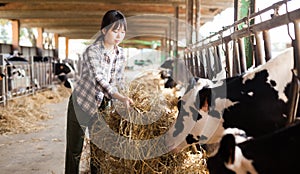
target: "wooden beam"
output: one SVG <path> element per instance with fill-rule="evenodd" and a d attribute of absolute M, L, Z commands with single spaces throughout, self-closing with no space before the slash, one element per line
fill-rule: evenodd
<path fill-rule="evenodd" d="M 163 0 L 165 1 L 157 0 L 126 0 L 124 3 L 124 0 L 112 0 L 108 1 L 104 0 L 84 0 L 86 1 L 78 0 L 63 0 L 65 1 L 57 0 L 39 0 L 39 2 L 46 3 L 61 3 L 65 2 L 72 3 L 95 3 L 104 2 L 107 4 L 119 4 L 117 5 L 129 3 L 142 4 L 154 4 L 152 3 L 159 4 L 183 4 L 185 3 L 181 0 Z M 20 2 L 24 2 L 24 0 L 0 0 L 0 3 Z M 26 2 L 30 3 L 34 3 L 38 1 L 34 0 L 26 0 Z"/>

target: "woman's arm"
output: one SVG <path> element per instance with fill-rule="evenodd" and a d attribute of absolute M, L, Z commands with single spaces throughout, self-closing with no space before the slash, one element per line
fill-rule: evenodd
<path fill-rule="evenodd" d="M 108 65 L 109 66 L 103 59 L 98 47 L 96 46 L 91 46 L 87 52 L 87 63 L 89 67 L 91 75 L 91 78 L 95 78 L 96 82 L 105 90 L 105 92 L 111 96 L 112 96 L 113 93 L 117 92 L 117 88 L 112 86 L 107 80 L 105 77 L 108 75 L 104 73 L 111 73 L 109 72 L 105 72 L 105 67 L 106 69 Z"/>
<path fill-rule="evenodd" d="M 113 98 L 119 100 L 124 103 L 125 103 L 128 108 L 132 103 L 133 105 L 133 100 L 128 97 L 124 96 L 118 92 L 117 88 L 111 85 L 105 78 L 107 74 L 104 74 L 105 70 L 104 69 L 106 65 L 106 64 L 102 58 L 101 60 L 101 54 L 98 47 L 92 47 L 87 53 L 87 60 L 90 67 L 90 73 L 91 71 L 93 78 L 94 76 L 96 80 L 99 85 Z M 124 73 L 122 72 L 121 72 L 122 74 Z"/>
<path fill-rule="evenodd" d="M 134 104 L 134 103 L 132 99 L 119 93 L 120 92 L 116 92 L 113 94 L 112 95 L 113 98 L 118 100 L 126 104 L 126 107 L 131 107 L 129 106 Z"/>

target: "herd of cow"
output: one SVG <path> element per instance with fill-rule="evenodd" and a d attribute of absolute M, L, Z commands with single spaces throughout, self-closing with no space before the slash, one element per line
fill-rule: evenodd
<path fill-rule="evenodd" d="M 295 122 L 288 124 L 288 119 L 291 96 L 291 84 L 293 77 L 293 49 L 288 49 L 261 66 L 238 76 L 216 80 L 211 80 L 199 78 L 193 78 L 189 86 L 178 102 L 178 115 L 174 124 L 168 132 L 166 143 L 170 151 L 176 153 L 189 146 L 195 144 L 205 145 L 210 155 L 207 164 L 209 170 L 211 174 L 237 173 L 239 174 L 246 173 L 256 174 L 254 173 L 296 173 L 300 171 L 300 165 L 297 164 L 296 158 L 300 156 L 300 125 L 297 118 Z M 66 87 L 71 88 L 72 86 L 70 79 L 75 77 L 74 67 L 66 62 L 53 62 L 53 72 Z M 11 72 L 15 72 L 12 59 L 7 59 L 7 65 L 13 68 L 9 74 L 9 78 L 15 78 Z M 162 78 L 167 78 L 169 83 L 171 79 L 168 75 L 162 74 Z M 164 87 L 172 87 L 177 84 L 172 81 L 170 86 L 168 84 Z M 247 137 L 243 134 L 242 139 L 239 132 L 244 132 Z M 37 57 L 35 61 L 46 61 L 38 58 Z M 22 76 L 21 71 L 15 74 Z M 300 116 L 300 113 L 296 112 L 296 117 Z M 230 132 L 226 130 L 239 130 Z M 4 78 L 7 74 L 1 74 Z"/>
<path fill-rule="evenodd" d="M 4 70 L 0 75 L 0 80 L 7 78 L 8 85 L 8 89 L 9 91 L 14 90 L 13 88 L 12 81 L 24 78 L 27 78 L 32 74 L 27 70 L 31 67 L 28 60 L 18 55 L 19 56 L 11 56 L 7 58 L 3 59 L 3 64 Z M 53 74 L 55 79 L 56 79 L 66 87 L 68 88 L 72 88 L 72 82 L 75 77 L 75 66 L 70 63 L 66 61 L 65 62 L 61 62 L 54 60 L 51 59 L 51 57 L 48 57 L 34 56 L 34 60 L 33 58 L 34 63 L 38 62 L 51 63 L 52 65 L 52 74 Z M 36 79 L 34 82 L 35 87 L 39 87 L 39 83 Z M 31 86 L 30 82 L 27 83 L 29 84 L 23 84 L 26 88 L 30 88 Z M 48 71 L 47 70 L 47 75 L 46 73 L 47 78 L 51 77 Z"/>
<path fill-rule="evenodd" d="M 257 67 L 250 71 L 238 76 L 212 81 L 207 79 L 195 78 L 185 93 L 180 99 L 178 103 L 178 107 L 179 113 L 173 127 L 171 127 L 166 143 L 170 150 L 176 153 L 193 144 L 205 145 L 209 151 L 209 157 L 207 164 L 209 170 L 211 174 L 237 173 L 239 174 L 254 173 L 299 173 L 300 167 L 296 159 L 300 154 L 300 124 L 297 120 L 300 115 L 296 112 L 296 120 L 292 123 L 288 124 L 289 107 L 291 100 L 291 86 L 293 75 L 292 69 L 294 64 L 293 53 L 293 49 L 291 48 L 286 50 L 266 63 Z M 236 141 L 239 136 L 237 132 L 245 132 L 246 136 L 242 141 Z M 233 129 L 237 131 L 226 134 L 226 130 Z"/>

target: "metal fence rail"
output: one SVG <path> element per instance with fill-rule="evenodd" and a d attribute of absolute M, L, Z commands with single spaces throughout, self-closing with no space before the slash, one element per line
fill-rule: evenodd
<path fill-rule="evenodd" d="M 7 101 L 15 98 L 32 94 L 39 90 L 42 90 L 51 87 L 56 80 L 54 78 L 52 61 L 50 60 L 46 62 L 34 62 L 32 55 L 29 62 L 15 62 L 12 64 L 8 65 L 3 56 L 0 54 L 0 71 L 1 75 L 0 82 L 0 104 L 6 105 Z"/>
<path fill-rule="evenodd" d="M 247 71 L 245 40 L 249 40 L 251 44 L 249 44 L 252 49 L 248 55 L 248 60 L 251 60 L 253 64 L 252 67 L 256 67 L 265 63 L 272 58 L 271 43 L 271 37 L 269 33 L 271 29 L 286 25 L 287 27 L 287 32 L 291 40 L 290 44 L 293 48 L 294 57 L 294 66 L 292 70 L 294 74 L 291 86 L 292 97 L 289 106 L 288 123 L 292 123 L 295 119 L 298 104 L 300 87 L 300 17 L 300 8 L 290 12 L 287 9 L 287 1 L 285 0 L 276 3 L 269 7 L 259 12 L 252 14 L 246 18 L 240 20 L 218 32 L 192 45 L 190 45 L 184 57 L 185 63 L 192 74 L 197 77 L 212 79 L 217 76 L 217 73 L 224 69 L 226 73 L 223 78 L 236 76 Z M 259 23 L 251 24 L 250 20 L 272 9 L 276 12 L 283 3 L 286 7 L 286 13 L 281 15 L 275 13 L 271 19 Z M 239 30 L 237 26 L 242 24 L 247 26 Z M 295 34 L 293 37 L 289 32 L 293 30 Z M 223 67 L 220 60 L 224 60 L 225 64 Z"/>
<path fill-rule="evenodd" d="M 280 1 L 265 9 L 256 13 L 252 14 L 248 17 L 234 23 L 234 24 L 225 27 L 220 31 L 194 44 L 190 45 L 188 50 L 184 56 L 185 63 L 188 67 L 188 68 L 194 76 L 212 79 L 220 69 L 225 68 L 226 72 L 226 77 L 231 77 L 247 71 L 245 49 L 245 39 L 248 39 L 252 41 L 254 67 L 263 64 L 271 58 L 271 39 L 268 31 L 279 26 L 293 24 L 295 33 L 295 37 L 291 42 L 295 49 L 294 56 L 299 58 L 300 42 L 299 33 L 300 9 L 295 10 L 282 15 L 274 15 L 272 19 L 258 23 L 250 25 L 250 21 L 255 17 L 257 17 L 263 13 L 273 9 L 276 10 L 280 6 L 286 3 L 286 1 Z M 233 29 L 242 24 L 246 25 L 248 27 L 237 30 Z M 220 66 L 221 59 L 225 59 L 225 67 Z M 294 61 L 298 64 L 299 60 L 297 59 Z M 298 69 L 298 73 L 300 71 L 299 66 Z M 289 29 L 293 29 L 291 26 Z"/>

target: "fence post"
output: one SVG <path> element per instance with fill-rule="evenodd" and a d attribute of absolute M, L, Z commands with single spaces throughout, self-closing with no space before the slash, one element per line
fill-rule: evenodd
<path fill-rule="evenodd" d="M 241 73 L 242 73 L 246 72 L 247 68 L 246 57 L 245 49 L 244 49 L 245 47 L 244 40 L 243 38 L 239 38 L 238 41 L 238 48 L 240 57 L 240 61 Z"/>
<path fill-rule="evenodd" d="M 292 81 L 291 89 L 292 99 L 291 97 L 291 102 L 289 102 L 288 125 L 289 124 L 295 121 L 296 117 L 296 114 L 298 107 L 299 100 L 300 84 L 299 76 L 300 72 L 300 58 L 299 54 L 300 44 L 300 31 L 299 22 L 300 20 L 296 21 L 295 20 L 294 23 L 295 38 L 292 42 L 294 57 L 294 73 Z"/>
<path fill-rule="evenodd" d="M 230 58 L 229 47 L 229 43 L 227 42 L 223 43 L 225 44 L 225 50 L 226 64 L 226 69 L 225 67 L 226 73 L 226 77 L 232 77 L 231 68 L 231 61 L 232 59 Z"/>
<path fill-rule="evenodd" d="M 265 54 L 265 60 L 268 61 L 272 58 L 271 45 L 271 40 L 269 30 L 264 30 L 263 33 L 264 46 Z"/>
<path fill-rule="evenodd" d="M 30 69 L 30 79 L 31 85 L 32 93 L 35 94 L 34 81 L 34 60 L 33 56 L 31 56 L 29 57 Z"/>
<path fill-rule="evenodd" d="M 221 58 L 220 54 L 219 50 L 220 51 L 218 46 L 219 45 L 213 47 L 214 66 L 214 69 L 215 73 L 213 74 L 217 75 L 220 71 L 221 73 L 222 67 Z"/>
<path fill-rule="evenodd" d="M 212 57 L 210 52 L 210 48 L 206 48 L 208 49 L 205 49 L 206 53 L 206 63 L 207 75 L 209 79 L 212 79 L 213 78 L 212 65 L 211 61 Z"/>
<path fill-rule="evenodd" d="M 258 67 L 256 66 L 261 65 L 265 63 L 265 59 L 263 55 L 264 55 L 263 45 L 262 45 L 263 43 L 262 38 L 261 34 L 262 36 L 262 32 L 256 32 L 255 35 L 256 48 L 255 53 L 256 51 L 255 60 L 255 67 Z"/>
<path fill-rule="evenodd" d="M 2 87 L 1 90 L 2 88 L 1 95 L 4 107 L 5 105 L 6 107 L 6 99 L 7 101 L 6 92 L 6 83 L 7 73 L 5 73 L 5 68 L 6 68 L 4 64 L 5 60 L 4 62 L 4 58 L 3 55 L 0 54 L 0 62 L 1 70 L 1 74 L 5 75 L 5 78 L 2 78 L 1 82 L 2 80 L 1 87 Z"/>
<path fill-rule="evenodd" d="M 199 70 L 198 75 L 200 76 L 197 76 L 203 78 L 204 76 L 205 71 L 204 73 L 203 59 L 202 54 L 202 50 L 197 50 L 198 62 L 198 72 Z"/>
<path fill-rule="evenodd" d="M 233 54 L 231 55 L 233 55 L 232 59 L 233 57 L 232 62 L 232 75 L 235 76 L 236 76 L 241 73 L 240 64 L 240 59 L 239 48 L 237 40 L 233 40 Z"/>

